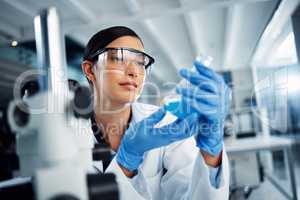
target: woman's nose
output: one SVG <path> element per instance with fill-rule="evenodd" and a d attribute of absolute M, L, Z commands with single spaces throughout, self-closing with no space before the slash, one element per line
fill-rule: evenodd
<path fill-rule="evenodd" d="M 131 77 L 137 77 L 138 75 L 138 71 L 137 66 L 133 65 L 135 64 L 129 63 L 128 64 L 126 70 L 127 71 L 126 74 Z"/>

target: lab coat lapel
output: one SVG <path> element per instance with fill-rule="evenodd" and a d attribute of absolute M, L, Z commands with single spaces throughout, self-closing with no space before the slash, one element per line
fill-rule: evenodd
<path fill-rule="evenodd" d="M 136 119 L 137 120 L 140 118 L 139 113 L 136 112 L 137 108 L 136 110 L 136 107 L 134 102 L 132 105 L 132 115 L 131 119 L 129 123 L 132 124 L 132 123 L 136 123 Z M 113 169 L 117 163 L 113 163 L 116 162 L 115 157 L 116 156 L 114 156 L 107 168 L 104 173 L 115 171 Z"/>

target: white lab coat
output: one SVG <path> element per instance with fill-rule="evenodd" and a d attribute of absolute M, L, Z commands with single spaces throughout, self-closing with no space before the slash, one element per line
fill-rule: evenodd
<path fill-rule="evenodd" d="M 121 200 L 140 200 L 144 199 L 159 200 L 177 200 L 181 199 L 202 200 L 211 200 L 228 199 L 229 193 L 229 175 L 228 158 L 224 149 L 223 153 L 220 177 L 220 184 L 218 188 L 212 186 L 209 178 L 210 168 L 206 165 L 193 137 L 173 143 L 167 146 L 151 150 L 145 153 L 144 160 L 138 170 L 138 174 L 132 178 L 127 178 L 123 173 L 116 161 L 115 156 L 106 170 L 105 173 L 115 173 L 119 187 Z M 134 103 L 132 106 L 132 118 L 131 123 L 135 123 L 140 121 L 159 108 L 153 105 L 138 103 Z M 170 123 L 177 118 L 171 114 L 167 114 L 160 124 L 162 125 Z M 103 170 L 101 161 L 93 164 L 101 171 Z M 164 174 L 164 168 L 168 171 Z"/>

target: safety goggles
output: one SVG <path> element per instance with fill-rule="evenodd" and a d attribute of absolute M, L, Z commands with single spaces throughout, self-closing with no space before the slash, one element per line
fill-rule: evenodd
<path fill-rule="evenodd" d="M 129 65 L 132 65 L 137 66 L 137 69 L 139 73 L 147 73 L 148 70 L 149 72 L 149 67 L 153 64 L 155 60 L 152 57 L 145 53 L 131 48 L 105 48 L 100 50 L 99 50 L 92 55 L 91 57 L 93 60 L 97 60 L 97 65 L 103 67 L 107 70 L 115 70 L 126 71 Z"/>

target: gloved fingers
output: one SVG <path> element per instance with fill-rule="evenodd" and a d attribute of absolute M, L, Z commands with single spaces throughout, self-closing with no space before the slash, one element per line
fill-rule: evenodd
<path fill-rule="evenodd" d="M 197 129 L 195 127 L 199 125 L 199 116 L 196 114 L 198 113 L 193 113 L 182 119 L 178 119 L 170 125 L 171 130 L 173 126 L 179 127 L 179 130 L 176 135 L 171 135 L 178 139 L 184 139 L 196 134 L 198 132 L 194 131 Z"/>
<path fill-rule="evenodd" d="M 151 126 L 149 127 L 153 126 L 163 119 L 166 113 L 166 109 L 165 111 L 164 107 L 162 107 L 160 108 L 149 116 L 149 117 L 146 118 L 142 121 L 145 123 L 149 126 Z"/>
<path fill-rule="evenodd" d="M 197 72 L 192 71 L 185 68 L 183 68 L 179 70 L 179 72 L 180 76 L 181 76 L 190 81 L 194 83 L 194 84 L 198 84 L 204 81 L 211 81 L 212 79 L 206 76 L 202 75 Z"/>
<path fill-rule="evenodd" d="M 196 72 L 192 72 L 186 69 L 181 69 L 179 72 L 182 77 L 190 82 L 191 84 L 203 89 L 210 92 L 219 93 L 220 89 L 220 84 L 217 82 L 204 76 L 199 74 Z"/>
<path fill-rule="evenodd" d="M 191 105 L 195 105 L 199 103 L 199 104 L 202 110 L 202 105 L 200 105 L 200 103 L 205 104 L 206 104 L 213 107 L 209 108 L 211 110 L 217 108 L 218 112 L 223 113 L 227 113 L 230 105 L 230 96 L 231 92 L 230 88 L 226 86 L 225 91 L 219 94 L 213 94 L 209 92 L 205 91 L 204 91 L 200 88 L 195 87 L 185 88 L 176 88 L 177 93 L 182 94 L 183 98 L 190 99 L 184 103 L 187 109 L 186 110 L 188 111 L 193 109 L 188 109 L 191 108 L 187 106 Z M 197 108 L 196 106 L 193 107 Z"/>
<path fill-rule="evenodd" d="M 158 136 L 164 138 L 167 140 L 175 141 L 183 139 L 191 136 L 195 133 L 191 132 L 191 130 L 194 130 L 194 126 L 198 124 L 198 115 L 195 113 L 190 114 L 190 115 L 183 119 L 178 119 L 171 123 L 160 128 L 157 128 L 155 134 L 160 135 Z"/>
<path fill-rule="evenodd" d="M 219 105 L 219 104 L 221 100 L 219 95 L 214 94 L 214 93 L 203 90 L 200 88 L 195 87 L 191 88 L 176 88 L 176 92 L 184 97 L 190 98 L 192 99 L 196 99 L 197 101 L 201 101 L 210 105 L 214 105 L 215 106 Z"/>
<path fill-rule="evenodd" d="M 201 126 L 196 137 L 198 139 L 204 138 L 202 137 L 209 138 L 215 140 L 221 137 L 222 137 L 223 133 L 223 129 L 224 127 L 222 122 L 220 121 L 222 120 L 205 120 L 207 119 L 201 120 L 200 118 L 199 122 L 200 121 Z"/>
<path fill-rule="evenodd" d="M 222 106 L 217 105 L 219 106 L 209 105 L 208 103 L 195 100 L 187 97 L 183 97 L 182 100 L 186 106 L 191 106 L 192 109 L 189 110 L 196 110 L 198 114 L 203 115 L 209 118 L 213 118 L 221 116 L 223 112 L 222 107 Z"/>
<path fill-rule="evenodd" d="M 202 64 L 200 61 L 196 60 L 194 62 L 195 69 L 196 68 L 200 75 L 201 74 L 205 76 L 215 80 L 221 83 L 222 82 L 224 81 L 221 75 L 218 74 L 211 69 Z"/>

